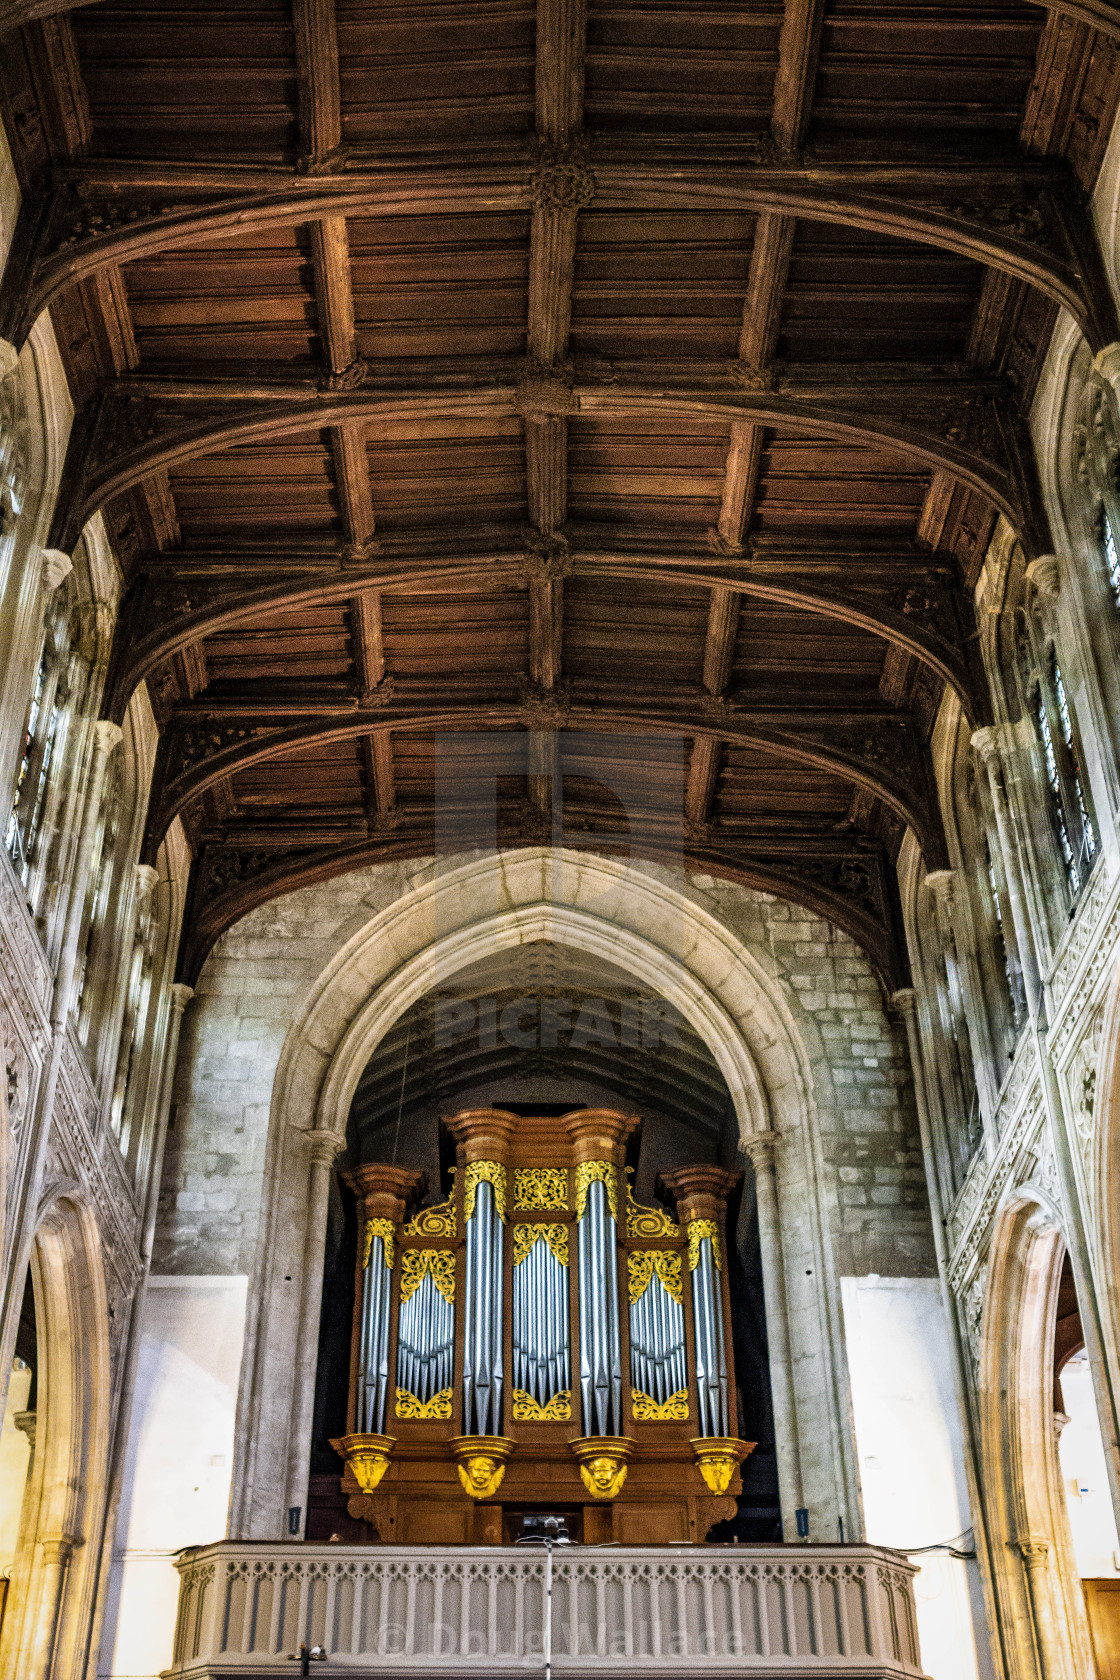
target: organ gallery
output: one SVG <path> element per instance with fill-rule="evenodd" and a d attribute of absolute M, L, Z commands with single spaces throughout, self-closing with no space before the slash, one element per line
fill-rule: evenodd
<path fill-rule="evenodd" d="M 371 1522 L 381 1542 L 495 1544 L 516 1539 L 545 1515 L 562 1516 L 570 1533 L 586 1541 L 662 1543 L 703 1540 L 715 1522 L 735 1515 L 740 1463 L 754 1446 L 739 1437 L 727 1283 L 726 1204 L 742 1175 L 717 1166 L 684 1167 L 658 1180 L 665 1206 L 642 1206 L 633 1199 L 624 1154 L 639 1117 L 605 1109 L 580 1109 L 555 1118 L 482 1109 L 462 1111 L 443 1122 L 457 1146 L 449 1197 L 413 1211 L 427 1187 L 422 1173 L 369 1161 L 347 1172 L 361 1216 L 347 1434 L 332 1443 L 345 1460 L 350 1513 Z"/>

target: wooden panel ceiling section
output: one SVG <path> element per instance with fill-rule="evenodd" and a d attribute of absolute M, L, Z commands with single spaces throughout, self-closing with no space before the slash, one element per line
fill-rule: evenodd
<path fill-rule="evenodd" d="M 799 899 L 851 931 L 893 984 L 904 976 L 894 866 L 908 825 L 933 869 L 944 861 L 927 741 L 946 684 L 982 723 L 969 592 L 998 512 L 1035 554 L 1050 543 L 1025 420 L 1057 310 L 1073 315 L 1095 351 L 1119 334 L 1088 205 L 1120 94 L 1120 7 L 1107 0 L 929 0 L 237 0 L 127 4 L 0 0 L 3 114 L 25 201 L 0 296 L 0 334 L 17 345 L 50 309 L 77 411 L 51 543 L 68 549 L 100 508 L 126 577 L 105 707 L 116 718 L 146 680 L 162 733 L 146 844 L 181 816 L 195 857 L 183 975 L 192 977 L 216 936 L 252 904 L 358 863 L 431 849 L 445 742 L 497 779 L 498 811 L 455 805 L 456 835 L 517 846 L 551 835 L 549 787 L 562 785 L 565 838 L 615 853 L 627 845 Z"/>

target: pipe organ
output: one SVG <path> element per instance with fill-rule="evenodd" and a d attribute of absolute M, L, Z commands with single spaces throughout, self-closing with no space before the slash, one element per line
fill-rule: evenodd
<path fill-rule="evenodd" d="M 358 1199 L 361 1222 L 347 1434 L 333 1443 L 345 1462 L 343 1481 L 352 1514 L 373 1524 L 380 1539 L 409 1543 L 496 1543 L 516 1539 L 527 1516 L 562 1512 L 575 1538 L 641 1543 L 702 1540 L 711 1524 L 734 1513 L 740 1465 L 753 1446 L 734 1435 L 738 1412 L 731 1358 L 725 1227 L 727 1198 L 740 1175 L 714 1166 L 693 1166 L 662 1176 L 658 1191 L 676 1214 L 634 1201 L 623 1160 L 637 1117 L 609 1110 L 577 1110 L 557 1120 L 489 1109 L 463 1111 L 444 1122 L 458 1145 L 452 1194 L 440 1205 L 418 1207 L 427 1187 L 422 1173 L 368 1162 L 346 1175 Z"/>

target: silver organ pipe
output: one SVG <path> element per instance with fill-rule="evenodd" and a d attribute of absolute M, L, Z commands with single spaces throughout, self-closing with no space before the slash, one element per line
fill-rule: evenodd
<path fill-rule="evenodd" d="M 577 1208 L 582 1200 L 578 1221 L 580 1361 L 580 1380 L 583 1427 L 586 1435 L 621 1435 L 624 1429 L 617 1263 L 617 1233 L 614 1206 L 614 1166 L 608 1162 L 589 1162 L 576 1170 L 584 1179 L 577 1193 Z"/>
<path fill-rule="evenodd" d="M 386 1220 L 369 1220 L 366 1227 L 367 1254 L 364 1268 L 358 1378 L 360 1426 L 364 1432 L 384 1434 L 389 1385 L 390 1287 L 393 1250 L 392 1228 Z M 383 1232 L 378 1226 L 388 1227 Z"/>
<path fill-rule="evenodd" d="M 720 1262 L 718 1230 L 712 1221 L 696 1220 L 689 1226 L 689 1263 L 691 1272 L 696 1352 L 695 1358 L 700 1434 L 707 1436 L 727 1436 L 729 1432 L 728 1413 L 728 1381 L 719 1270 Z"/>
<path fill-rule="evenodd" d="M 463 1391 L 463 1421 L 465 1434 L 500 1435 L 504 1373 L 503 1342 L 504 1298 L 504 1194 L 499 1208 L 492 1182 L 479 1176 L 473 1186 L 473 1202 L 466 1224 L 465 1304 Z M 492 1163 L 477 1163 L 484 1168 Z"/>
<path fill-rule="evenodd" d="M 570 1369 L 568 1247 L 567 1226 L 559 1224 L 521 1223 L 514 1227 L 513 1313 L 512 1336 L 514 1363 L 513 1416 L 520 1420 L 541 1420 L 547 1410 L 548 1422 L 570 1418 Z"/>

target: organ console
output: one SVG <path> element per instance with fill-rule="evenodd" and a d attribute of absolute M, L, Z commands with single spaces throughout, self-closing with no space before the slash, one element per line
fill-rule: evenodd
<path fill-rule="evenodd" d="M 427 1189 L 423 1173 L 367 1162 L 346 1174 L 359 1202 L 361 1228 L 352 1348 L 348 1433 L 332 1444 L 345 1461 L 343 1484 L 351 1514 L 373 1524 L 380 1539 L 411 1543 L 499 1543 L 517 1538 L 529 1518 L 562 1514 L 574 1539 L 632 1544 L 703 1540 L 712 1523 L 734 1514 L 740 1464 L 754 1446 L 733 1434 L 738 1414 L 730 1340 L 725 1224 L 727 1199 L 740 1174 L 703 1164 L 665 1174 L 657 1187 L 675 1214 L 634 1201 L 624 1163 L 625 1145 L 638 1117 L 611 1110 L 582 1108 L 557 1119 L 476 1108 L 444 1121 L 458 1146 L 452 1193 L 442 1205 L 417 1207 Z"/>

